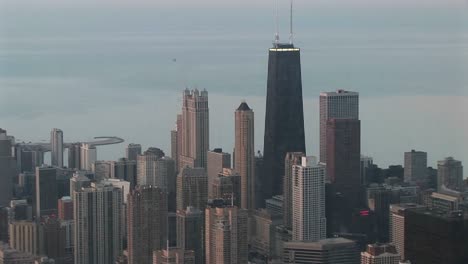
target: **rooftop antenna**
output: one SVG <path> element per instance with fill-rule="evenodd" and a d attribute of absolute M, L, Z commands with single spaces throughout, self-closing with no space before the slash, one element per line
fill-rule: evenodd
<path fill-rule="evenodd" d="M 279 12 L 278 8 L 279 8 L 278 4 L 278 0 L 275 0 L 275 19 L 276 27 L 275 38 L 274 43 L 277 44 L 279 43 Z"/>
<path fill-rule="evenodd" d="M 289 40 L 290 44 L 293 44 L 293 0 L 291 0 L 290 3 L 290 35 Z"/>

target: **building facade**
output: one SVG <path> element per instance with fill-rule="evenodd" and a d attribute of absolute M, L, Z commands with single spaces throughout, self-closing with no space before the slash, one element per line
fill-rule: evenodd
<path fill-rule="evenodd" d="M 299 152 L 287 152 L 285 160 L 285 169 L 283 187 L 283 223 L 286 228 L 292 229 L 292 214 L 293 202 L 292 204 L 293 198 L 292 192 L 293 180 L 292 182 L 293 176 L 293 165 L 302 165 L 302 157 L 306 157 L 305 153 Z"/>
<path fill-rule="evenodd" d="M 444 188 L 457 191 L 464 191 L 465 188 L 463 180 L 463 167 L 461 161 L 456 160 L 451 157 L 449 157 L 441 161 L 438 161 L 438 192 L 444 192 Z"/>
<path fill-rule="evenodd" d="M 215 197 L 211 197 L 212 191 L 213 182 L 223 170 L 225 168 L 231 168 L 231 154 L 223 152 L 222 148 L 215 148 L 214 150 L 208 151 L 207 156 L 207 166 L 208 188 L 208 192 L 209 198 L 217 198 Z"/>
<path fill-rule="evenodd" d="M 51 137 L 50 141 L 51 145 L 51 164 L 52 166 L 56 166 L 60 168 L 63 167 L 63 153 L 64 149 L 63 140 L 63 131 L 59 129 L 55 128 L 51 131 Z"/>
<path fill-rule="evenodd" d="M 391 244 L 371 244 L 367 246 L 366 251 L 361 253 L 361 264 L 400 264 L 400 256 L 397 252 L 395 246 Z"/>
<path fill-rule="evenodd" d="M 314 242 L 287 242 L 284 244 L 283 261 L 284 264 L 304 263 L 337 264 L 360 264 L 360 252 L 358 247 L 354 241 L 343 238 L 329 238 Z"/>
<path fill-rule="evenodd" d="M 427 152 L 411 150 L 410 152 L 404 152 L 404 178 L 405 182 L 412 183 L 421 183 L 426 181 L 427 175 Z"/>
<path fill-rule="evenodd" d="M 207 189 L 208 185 L 206 172 L 204 168 L 196 168 L 184 167 L 177 177 L 177 193 L 176 191 L 177 199 L 177 210 L 182 210 L 190 206 L 203 210 L 206 206 L 208 198 Z"/>

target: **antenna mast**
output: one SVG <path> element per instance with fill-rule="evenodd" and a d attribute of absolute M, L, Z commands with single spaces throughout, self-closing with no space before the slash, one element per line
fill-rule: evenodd
<path fill-rule="evenodd" d="M 293 0 L 291 0 L 290 3 L 290 40 L 289 38 L 290 44 L 293 44 Z"/>
<path fill-rule="evenodd" d="M 275 19 L 276 27 L 275 38 L 274 43 L 277 44 L 279 43 L 279 21 L 278 0 L 275 0 Z"/>

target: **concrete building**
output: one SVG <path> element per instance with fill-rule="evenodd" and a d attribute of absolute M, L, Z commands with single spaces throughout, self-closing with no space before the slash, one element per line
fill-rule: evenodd
<path fill-rule="evenodd" d="M 73 220 L 73 201 L 70 196 L 64 196 L 58 200 L 58 218 L 62 220 Z"/>
<path fill-rule="evenodd" d="M 167 193 L 164 189 L 154 186 L 138 186 L 129 196 L 128 219 L 128 252 L 129 264 L 151 263 L 154 250 L 162 249 L 166 246 L 168 225 Z"/>
<path fill-rule="evenodd" d="M 94 178 L 94 175 L 89 175 L 89 173 L 85 171 L 78 171 L 73 174 L 73 176 L 70 180 L 70 193 L 72 198 L 73 196 L 73 192 L 75 191 L 79 191 L 83 188 L 87 188 L 91 186 L 91 183 L 90 178 Z M 92 176 L 93 177 L 88 177 L 88 176 Z"/>
<path fill-rule="evenodd" d="M 37 255 L 42 254 L 43 250 L 40 237 L 39 226 L 36 222 L 30 221 L 14 221 L 9 224 L 9 235 L 10 239 L 9 243 L 11 248 L 16 250 L 20 252 L 27 253 L 33 255 Z"/>
<path fill-rule="evenodd" d="M 154 251 L 153 262 L 151 263 L 156 264 L 196 264 L 194 251 L 190 250 L 186 250 L 178 248 L 169 248 L 167 249 L 166 249 Z"/>
<path fill-rule="evenodd" d="M 12 137 L 8 136 L 6 131 L 0 128 L 0 190 L 0 206 L 4 207 L 8 206 L 11 199 L 12 198 L 13 180 L 16 175 L 16 166 L 14 158 L 12 154 Z"/>
<path fill-rule="evenodd" d="M 90 187 L 73 192 L 75 232 L 74 243 L 75 244 L 74 259 L 75 264 L 88 264 L 113 263 L 121 253 L 122 249 L 122 234 L 121 230 L 123 197 L 122 190 L 111 185 L 107 185 L 99 183 L 92 183 Z"/>
<path fill-rule="evenodd" d="M 219 173 L 223 173 L 222 172 L 224 168 L 231 168 L 231 155 L 228 153 L 224 153 L 221 148 L 215 148 L 214 150 L 208 151 L 207 156 L 207 166 L 208 188 L 208 194 L 210 199 L 218 198 L 209 196 L 213 193 L 212 188 L 214 180 L 218 177 Z"/>
<path fill-rule="evenodd" d="M 112 161 L 97 161 L 92 164 L 92 168 L 91 171 L 94 172 L 96 182 L 97 181 L 98 182 L 102 180 L 111 178 L 111 174 L 113 170 L 113 166 Z"/>
<path fill-rule="evenodd" d="M 80 169 L 83 170 L 91 171 L 92 169 L 92 164 L 97 161 L 97 151 L 96 147 L 90 144 L 84 143 L 82 143 L 80 147 Z"/>
<path fill-rule="evenodd" d="M 154 185 L 163 188 L 168 188 L 169 185 L 175 185 L 175 162 L 170 158 L 165 156 L 164 152 L 157 148 L 150 148 L 142 154 L 138 156 L 137 167 L 137 185 Z M 173 184 L 169 184 L 170 181 Z"/>
<path fill-rule="evenodd" d="M 209 149 L 209 118 L 208 93 L 206 90 L 200 91 L 197 89 L 190 91 L 185 88 L 183 95 L 181 141 L 181 150 L 179 158 L 179 171 L 186 166 L 207 168 L 207 153 Z"/>
<path fill-rule="evenodd" d="M 212 182 L 212 193 L 207 196 L 211 199 L 220 199 L 231 200 L 234 205 L 241 208 L 241 176 L 235 171 L 231 169 L 224 168 Z"/>
<path fill-rule="evenodd" d="M 410 152 L 404 152 L 404 181 L 410 183 L 417 183 L 419 184 L 425 182 L 427 177 L 427 152 L 411 150 Z"/>
<path fill-rule="evenodd" d="M 443 193 L 445 188 L 457 191 L 464 191 L 465 187 L 463 181 L 463 167 L 461 161 L 456 160 L 451 157 L 449 157 L 443 160 L 438 161 L 438 191 Z"/>
<path fill-rule="evenodd" d="M 426 208 L 423 206 L 412 203 L 409 204 L 394 204 L 390 205 L 390 232 L 389 236 L 390 238 L 390 242 L 395 245 L 397 252 L 400 256 L 402 260 L 406 260 L 405 243 L 406 239 L 405 238 L 406 214 L 409 210 L 416 209 L 416 210 Z"/>
<path fill-rule="evenodd" d="M 63 131 L 59 129 L 55 128 L 51 131 L 51 137 L 50 141 L 51 147 L 51 165 L 54 166 L 59 167 L 59 168 L 63 167 L 63 153 L 64 149 L 63 140 Z"/>
<path fill-rule="evenodd" d="M 203 212 L 196 208 L 192 207 L 187 207 L 187 209 L 177 211 L 177 247 L 186 251 L 190 250 L 194 250 L 195 260 L 195 264 L 204 263 L 205 261 L 205 244 L 204 237 L 205 233 L 204 224 L 204 216 Z"/>
<path fill-rule="evenodd" d="M 283 178 L 285 157 L 287 152 L 306 152 L 305 139 L 304 122 L 300 50 L 292 42 L 287 44 L 276 41 L 269 50 L 267 90 L 264 137 L 264 171 L 260 178 L 262 195 L 262 201 L 277 195 L 283 194 Z"/>
<path fill-rule="evenodd" d="M 283 257 L 284 264 L 306 263 L 315 264 L 360 264 L 360 252 L 358 247 L 354 241 L 343 238 L 329 238 L 313 242 L 289 242 L 285 243 Z"/>
<path fill-rule="evenodd" d="M 286 228 L 292 229 L 292 214 L 293 202 L 292 204 L 293 198 L 292 192 L 293 180 L 292 182 L 293 176 L 293 165 L 302 165 L 302 157 L 306 157 L 305 153 L 299 152 L 287 152 L 285 160 L 285 169 L 283 187 L 283 223 Z"/>
<path fill-rule="evenodd" d="M 239 209 L 238 207 L 230 205 L 223 200 L 211 200 L 208 206 L 205 210 L 205 252 L 206 256 L 205 261 L 206 264 L 215 264 L 219 263 L 228 264 L 247 264 L 248 260 L 248 236 L 247 232 L 248 228 L 248 211 L 244 209 Z"/>
<path fill-rule="evenodd" d="M 255 209 L 255 155 L 254 132 L 254 111 L 248 106 L 246 102 L 242 102 L 235 112 L 235 151 L 234 155 L 235 159 L 234 164 L 234 169 L 240 174 L 241 180 L 241 208 L 251 210 Z"/>
<path fill-rule="evenodd" d="M 183 210 L 189 206 L 192 206 L 203 211 L 206 206 L 208 198 L 207 197 L 207 174 L 204 168 L 196 168 L 184 167 L 177 177 L 177 210 Z"/>
<path fill-rule="evenodd" d="M 327 122 L 331 119 L 359 119 L 359 94 L 356 92 L 347 91 L 343 90 L 339 90 L 334 92 L 324 92 L 320 93 L 320 162 L 327 163 Z"/>
<path fill-rule="evenodd" d="M 395 246 L 391 244 L 371 244 L 367 246 L 366 251 L 361 253 L 361 264 L 399 264 L 400 260 L 400 256 L 397 252 Z"/>
<path fill-rule="evenodd" d="M 142 151 L 142 148 L 140 144 L 138 144 L 130 143 L 126 148 L 126 159 L 130 161 L 136 161 L 138 156 L 141 155 Z"/>
<path fill-rule="evenodd" d="M 267 258 L 272 258 L 281 257 L 281 252 L 276 251 L 276 233 L 277 227 L 282 224 L 282 216 L 280 215 L 268 212 L 266 209 L 260 209 L 256 210 L 252 213 L 251 234 L 250 244 L 253 250 L 258 253 Z"/>
<path fill-rule="evenodd" d="M 81 167 L 81 144 L 79 143 L 73 143 L 68 146 L 68 168 L 75 169 L 80 169 Z"/>
<path fill-rule="evenodd" d="M 57 210 L 58 190 L 57 182 L 58 172 L 57 167 L 42 166 L 36 168 L 36 184 L 35 193 L 36 193 L 34 201 L 35 201 L 35 215 L 38 220 L 41 216 L 48 215 L 57 214 Z"/>
<path fill-rule="evenodd" d="M 292 179 L 293 183 L 292 190 L 293 203 L 292 214 L 293 216 L 292 221 L 293 241 L 317 241 L 326 238 L 325 194 L 325 168 L 322 164 L 318 164 L 316 157 L 302 157 L 302 165 L 293 165 L 292 170 L 293 177 Z"/>
<path fill-rule="evenodd" d="M 34 264 L 34 256 L 30 254 L 21 252 L 16 250 L 9 247 L 8 244 L 0 243 L 0 264 Z"/>

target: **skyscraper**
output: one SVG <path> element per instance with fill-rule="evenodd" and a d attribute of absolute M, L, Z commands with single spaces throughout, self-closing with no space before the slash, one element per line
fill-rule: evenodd
<path fill-rule="evenodd" d="M 144 155 L 139 155 L 137 159 L 137 185 L 155 185 L 159 187 L 166 188 L 167 184 L 168 177 L 174 177 L 175 172 L 174 163 L 172 159 L 166 157 L 163 151 L 158 148 L 150 148 L 142 154 Z"/>
<path fill-rule="evenodd" d="M 371 244 L 367 246 L 366 251 L 361 253 L 361 264 L 399 264 L 400 256 L 397 252 L 395 246 L 391 244 Z"/>
<path fill-rule="evenodd" d="M 62 220 L 73 220 L 73 200 L 68 196 L 64 196 L 58 200 L 58 218 Z"/>
<path fill-rule="evenodd" d="M 176 193 L 177 197 L 177 210 L 183 210 L 189 206 L 192 206 L 201 210 L 205 209 L 207 202 L 207 176 L 206 172 L 204 168 L 196 168 L 184 167 L 177 177 L 177 189 Z"/>
<path fill-rule="evenodd" d="M 111 185 L 92 183 L 90 187 L 73 192 L 75 231 L 74 230 L 75 249 L 74 254 L 75 264 L 89 264 L 112 263 L 115 261 L 122 251 L 122 241 L 121 222 L 123 198 L 122 190 Z"/>
<path fill-rule="evenodd" d="M 42 216 L 46 215 L 57 214 L 57 208 L 58 204 L 57 202 L 58 198 L 57 181 L 57 167 L 50 167 L 44 166 L 42 167 L 37 167 L 36 170 L 35 207 L 36 211 L 35 214 L 38 220 Z"/>
<path fill-rule="evenodd" d="M 161 188 L 153 186 L 137 186 L 137 188 L 130 193 L 128 204 L 128 246 L 129 264 L 151 263 L 154 250 L 163 249 L 166 245 L 168 224 L 167 216 L 168 212 L 167 203 L 167 194 L 165 190 Z"/>
<path fill-rule="evenodd" d="M 292 195 L 293 199 L 292 220 L 292 229 L 293 235 L 292 237 L 294 241 L 317 241 L 326 238 L 325 196 L 325 168 L 322 164 L 317 164 L 317 159 L 314 157 L 302 157 L 302 165 L 293 165 L 292 171 L 293 177 Z"/>
<path fill-rule="evenodd" d="M 327 163 L 327 123 L 329 119 L 359 119 L 359 94 L 356 92 L 352 92 L 343 90 L 339 90 L 335 92 L 324 92 L 320 93 L 320 162 Z"/>
<path fill-rule="evenodd" d="M 218 174 L 218 176 L 212 183 L 212 193 L 208 194 L 210 199 L 223 199 L 231 201 L 232 199 L 232 203 L 240 208 L 241 202 L 241 177 L 235 170 L 225 168 L 222 172 Z"/>
<path fill-rule="evenodd" d="M 16 166 L 14 158 L 12 155 L 12 138 L 8 136 L 6 131 L 0 128 L 0 190 L 0 206 L 4 207 L 8 206 L 12 196 L 12 191 L 13 179 L 15 175 L 16 171 Z"/>
<path fill-rule="evenodd" d="M 187 209 L 177 211 L 177 247 L 181 249 L 189 250 L 193 250 L 195 254 L 195 264 L 201 264 L 205 262 L 205 256 L 204 251 L 205 247 L 204 240 L 204 215 L 202 211 L 196 208 L 192 207 L 187 207 Z"/>
<path fill-rule="evenodd" d="M 51 141 L 50 139 L 51 147 L 51 164 L 52 166 L 63 167 L 63 152 L 64 148 L 63 143 L 63 134 L 62 130 L 55 128 L 51 131 Z"/>
<path fill-rule="evenodd" d="M 293 165 L 302 165 L 302 157 L 305 157 L 305 153 L 299 152 L 287 152 L 285 160 L 285 168 L 283 188 L 283 223 L 285 227 L 291 230 L 292 228 L 292 211 L 293 205 L 292 201 L 293 201 L 292 189 L 293 169 Z"/>
<path fill-rule="evenodd" d="M 247 231 L 248 211 L 237 207 L 226 204 L 224 200 L 212 200 L 205 211 L 205 242 L 206 264 L 215 264 L 219 263 L 228 264 L 246 264 L 248 260 L 248 250 Z"/>
<path fill-rule="evenodd" d="M 240 175 L 241 179 L 241 208 L 246 209 L 255 209 L 255 161 L 254 128 L 254 113 L 247 104 L 246 102 L 242 102 L 235 112 L 235 151 L 234 155 L 235 159 L 234 168 Z"/>
<path fill-rule="evenodd" d="M 140 144 L 136 144 L 132 143 L 126 147 L 126 159 L 132 161 L 136 161 L 139 154 L 140 156 L 142 152 L 142 148 Z"/>
<path fill-rule="evenodd" d="M 231 155 L 228 153 L 222 152 L 224 151 L 220 148 L 215 148 L 214 150 L 210 151 L 207 152 L 207 166 L 208 188 L 208 195 L 212 194 L 212 190 L 213 182 L 223 170 L 223 168 L 231 168 Z M 218 197 L 208 197 L 211 198 L 220 198 Z"/>
<path fill-rule="evenodd" d="M 441 161 L 438 161 L 438 192 L 442 193 L 448 189 L 458 191 L 464 191 L 463 174 L 463 167 L 461 161 L 456 160 L 452 157 L 448 157 Z"/>
<path fill-rule="evenodd" d="M 113 173 L 111 173 L 111 178 L 121 179 L 130 182 L 132 189 L 137 183 L 137 162 L 134 160 L 129 160 L 125 158 L 121 158 L 117 161 L 113 161 Z"/>
<path fill-rule="evenodd" d="M 425 181 L 427 176 L 427 152 L 411 150 L 411 152 L 404 152 L 404 181 L 410 183 L 421 183 Z"/>
<path fill-rule="evenodd" d="M 207 152 L 209 149 L 209 118 L 208 93 L 206 90 L 200 91 L 197 89 L 190 91 L 186 88 L 183 95 L 182 120 L 181 150 L 179 158 L 179 170 L 185 166 L 194 167 L 200 167 L 207 168 Z"/>
<path fill-rule="evenodd" d="M 73 143 L 68 146 L 68 168 L 75 169 L 80 169 L 81 163 L 81 144 L 79 143 Z"/>
<path fill-rule="evenodd" d="M 83 170 L 91 171 L 92 169 L 92 165 L 97 159 L 97 151 L 96 147 L 90 144 L 86 143 L 82 143 L 80 147 L 80 169 Z"/>
<path fill-rule="evenodd" d="M 291 38 L 289 44 L 279 43 L 279 37 L 276 38 L 272 48 L 269 49 L 268 73 L 266 107 L 264 145 L 264 172 L 261 179 L 263 195 L 262 200 L 270 198 L 275 195 L 283 194 L 283 177 L 285 156 L 287 152 L 306 152 L 305 142 L 304 121 L 301 72 L 300 49 L 294 46 L 292 42 L 292 22 L 291 24 Z"/>

